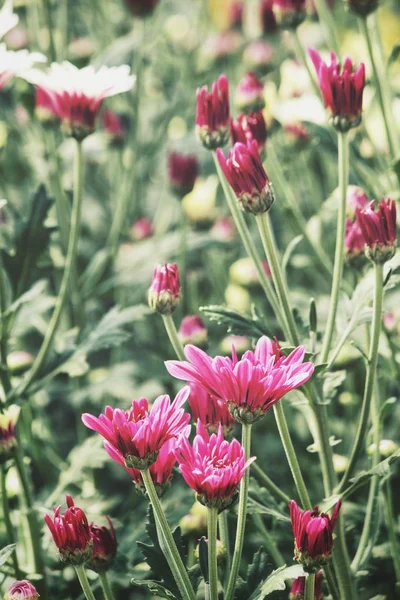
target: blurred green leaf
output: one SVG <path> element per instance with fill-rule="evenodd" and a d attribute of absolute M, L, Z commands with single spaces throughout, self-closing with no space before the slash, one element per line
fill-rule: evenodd
<path fill-rule="evenodd" d="M 294 579 L 306 575 L 301 565 L 295 565 L 288 567 L 284 566 L 277 569 L 261 584 L 258 587 L 250 597 L 249 600 L 262 600 L 274 591 L 285 590 L 287 580 Z"/>

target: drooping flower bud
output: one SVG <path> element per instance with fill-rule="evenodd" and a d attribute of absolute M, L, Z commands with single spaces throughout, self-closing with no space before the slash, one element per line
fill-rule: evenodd
<path fill-rule="evenodd" d="M 170 184 L 174 192 L 180 197 L 182 197 L 192 191 L 199 172 L 197 157 L 193 155 L 184 155 L 177 152 L 170 152 L 168 159 L 168 167 Z"/>
<path fill-rule="evenodd" d="M 153 11 L 158 3 L 158 0 L 125 0 L 127 7 L 129 8 L 133 15 L 141 17 L 145 17 L 151 15 Z"/>
<path fill-rule="evenodd" d="M 353 217 L 355 216 L 356 210 L 358 208 L 362 209 L 366 207 L 369 202 L 369 199 L 364 189 L 358 186 L 353 185 L 349 185 L 347 189 L 346 198 L 346 209 L 348 216 Z"/>
<path fill-rule="evenodd" d="M 273 0 L 272 7 L 276 22 L 281 29 L 295 29 L 306 19 L 306 0 Z"/>
<path fill-rule="evenodd" d="M 230 151 L 228 159 L 226 159 L 222 151 L 218 149 L 217 154 L 220 165 L 224 173 L 226 178 L 233 189 L 243 210 L 256 215 L 266 212 L 270 209 L 275 199 L 272 185 L 263 166 L 259 155 L 257 142 L 254 139 L 246 144 L 240 143 L 236 143 Z"/>
<path fill-rule="evenodd" d="M 203 321 L 199 315 L 189 315 L 184 317 L 179 328 L 178 335 L 183 345 L 192 344 L 203 349 L 207 345 L 208 333 Z"/>
<path fill-rule="evenodd" d="M 365 239 L 362 231 L 357 221 L 353 221 L 349 216 L 346 220 L 345 241 L 345 256 L 347 261 L 352 267 L 360 268 L 366 263 L 364 250 L 365 246 Z"/>
<path fill-rule="evenodd" d="M 92 555 L 93 543 L 86 515 L 83 510 L 75 506 L 73 499 L 70 495 L 66 496 L 67 509 L 63 516 L 61 513 L 61 506 L 55 507 L 53 519 L 47 513 L 44 518 L 46 523 L 52 535 L 54 541 L 59 551 L 60 558 L 63 562 L 74 565 L 81 565 L 88 561 Z"/>
<path fill-rule="evenodd" d="M 231 136 L 234 144 L 238 142 L 245 144 L 249 141 L 254 140 L 257 142 L 258 149 L 260 153 L 265 149 L 267 138 L 267 129 L 263 113 L 260 111 L 255 113 L 241 113 L 236 120 L 231 120 Z"/>
<path fill-rule="evenodd" d="M 298 577 L 292 584 L 289 596 L 289 600 L 304 600 L 305 596 L 305 585 L 306 577 Z M 322 595 L 323 591 L 322 586 L 322 581 L 323 571 L 321 570 L 316 574 L 315 583 L 314 596 L 314 600 L 322 600 Z"/>
<path fill-rule="evenodd" d="M 181 291 L 178 267 L 176 263 L 166 263 L 163 265 L 156 265 L 153 274 L 152 282 L 148 292 L 148 302 L 151 309 L 163 315 L 171 315 L 179 303 Z"/>
<path fill-rule="evenodd" d="M 264 87 L 261 81 L 253 72 L 248 72 L 240 81 L 236 89 L 235 98 L 235 104 L 237 105 L 238 109 L 244 112 L 256 112 L 262 110 L 265 106 Z"/>
<path fill-rule="evenodd" d="M 258 40 L 259 41 L 254 41 L 249 44 L 244 51 L 243 56 L 243 60 L 246 66 L 251 70 L 261 75 L 265 75 L 271 72 L 275 67 L 275 47 L 271 44 Z"/>
<path fill-rule="evenodd" d="M 117 552 L 117 540 L 114 528 L 110 518 L 107 515 L 107 519 L 109 527 L 103 526 L 100 527 L 91 522 L 90 527 L 90 532 L 93 542 L 93 551 L 92 556 L 87 565 L 88 567 L 98 573 L 102 573 L 108 570 L 112 564 Z"/>
<path fill-rule="evenodd" d="M 17 443 L 15 431 L 16 424 L 20 413 L 20 408 L 16 405 L 12 405 L 2 413 L 0 413 L 0 463 L 3 463 L 13 456 Z"/>
<path fill-rule="evenodd" d="M 39 600 L 39 595 L 35 587 L 27 580 L 21 580 L 13 583 L 8 589 L 4 597 L 4 600 Z"/>
<path fill-rule="evenodd" d="M 383 198 L 378 204 L 377 209 L 373 200 L 365 209 L 356 209 L 356 218 L 365 239 L 365 248 L 366 256 L 373 262 L 379 264 L 383 264 L 392 258 L 396 252 L 397 240 L 396 209 L 396 204 L 394 200 L 386 199 Z"/>
<path fill-rule="evenodd" d="M 373 12 L 378 8 L 379 4 L 379 0 L 345 0 L 347 5 L 351 11 L 364 18 Z"/>
<path fill-rule="evenodd" d="M 340 132 L 346 132 L 350 129 L 359 125 L 362 117 L 362 107 L 363 93 L 365 85 L 365 67 L 363 62 L 354 72 L 352 62 L 349 58 L 345 59 L 343 66 L 338 62 L 334 53 L 331 53 L 331 64 L 328 66 L 322 59 L 316 50 L 310 48 L 308 51 L 317 73 L 320 88 L 325 105 L 330 114 L 330 118 L 333 126 Z"/>
<path fill-rule="evenodd" d="M 331 557 L 333 548 L 333 532 L 341 505 L 341 499 L 336 504 L 331 517 L 324 513 L 319 513 L 317 506 L 313 511 L 310 510 L 302 511 L 293 499 L 289 504 L 292 527 L 295 540 L 295 553 L 294 558 L 303 565 L 305 571 L 312 573 L 316 573 L 320 568 L 324 566 Z"/>
<path fill-rule="evenodd" d="M 226 75 L 221 75 L 212 85 L 211 93 L 208 93 L 207 85 L 198 89 L 196 95 L 196 134 L 203 145 L 208 149 L 212 150 L 224 146 L 229 138 L 229 123 L 230 119 L 229 98 L 229 84 Z"/>
<path fill-rule="evenodd" d="M 153 225 L 150 219 L 145 217 L 143 217 L 136 220 L 133 224 L 130 231 L 132 239 L 135 241 L 140 241 L 151 237 L 154 233 Z"/>

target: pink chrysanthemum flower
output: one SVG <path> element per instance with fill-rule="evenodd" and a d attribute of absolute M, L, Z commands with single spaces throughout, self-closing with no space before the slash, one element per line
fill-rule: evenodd
<path fill-rule="evenodd" d="M 312 362 L 303 362 L 305 353 L 305 346 L 300 346 L 285 357 L 277 343 L 264 336 L 257 343 L 254 351 L 246 351 L 239 361 L 234 348 L 232 358 L 219 356 L 212 358 L 198 348 L 188 345 L 185 349 L 185 354 L 188 361 L 167 361 L 166 366 L 169 373 L 175 377 L 200 385 L 210 394 L 227 403 L 231 413 L 237 421 L 248 423 L 252 423 L 260 418 L 278 401 L 288 392 L 305 384 L 310 378 L 315 370 Z"/>
<path fill-rule="evenodd" d="M 330 559 L 333 548 L 333 532 L 338 516 L 341 505 L 341 499 L 336 504 L 331 517 L 325 513 L 319 513 L 317 506 L 313 511 L 310 510 L 302 511 L 293 499 L 289 504 L 292 527 L 295 540 L 295 560 L 301 563 L 306 571 L 315 573 Z"/>
<path fill-rule="evenodd" d="M 177 152 L 170 152 L 168 159 L 168 166 L 169 178 L 172 189 L 181 197 L 191 192 L 197 179 L 199 170 L 197 157 L 194 155 L 184 155 Z"/>
<path fill-rule="evenodd" d="M 192 383 L 190 386 L 190 394 L 188 400 L 194 421 L 196 422 L 200 421 L 210 433 L 215 433 L 218 429 L 221 424 L 226 435 L 231 432 L 235 421 L 230 412 L 226 403 L 220 399 L 214 397 L 210 394 L 200 385 Z"/>
<path fill-rule="evenodd" d="M 190 487 L 196 491 L 198 500 L 204 505 L 217 508 L 221 511 L 231 505 L 235 498 L 239 484 L 246 470 L 256 457 L 246 460 L 244 449 L 237 440 L 229 442 L 224 439 L 222 425 L 218 429 L 218 433 L 210 436 L 203 424 L 199 421 L 197 425 L 197 432 L 192 447 L 187 439 L 183 439 L 176 449 L 176 455 L 183 478 Z"/>
<path fill-rule="evenodd" d="M 252 72 L 248 72 L 240 81 L 236 89 L 235 98 L 235 102 L 239 110 L 246 112 L 256 112 L 261 110 L 265 107 L 264 88 L 263 84 L 257 76 Z"/>
<path fill-rule="evenodd" d="M 206 85 L 196 91 L 196 134 L 203 145 L 208 149 L 212 150 L 225 145 L 228 140 L 229 136 L 230 106 L 229 108 L 229 85 L 227 77 L 223 74 L 212 85 L 210 94 Z"/>
<path fill-rule="evenodd" d="M 4 600 L 39 600 L 39 595 L 36 589 L 30 581 L 26 580 L 21 580 L 13 583 L 8 589 L 4 597 Z"/>
<path fill-rule="evenodd" d="M 217 153 L 218 160 L 227 180 L 233 189 L 242 208 L 246 211 L 256 215 L 268 211 L 271 207 L 274 201 L 274 195 L 272 185 L 262 164 L 258 149 L 258 144 L 254 139 L 246 143 L 248 144 L 238 143 L 234 144 L 233 148 L 229 152 L 229 157 L 226 159 L 222 150 L 218 148 Z"/>
<path fill-rule="evenodd" d="M 19 76 L 23 77 L 28 70 L 36 63 L 42 63 L 46 62 L 46 56 L 36 52 L 31 53 L 27 50 L 12 51 L 7 49 L 5 44 L 0 44 L 0 89 L 1 91 L 14 76 Z"/>
<path fill-rule="evenodd" d="M 175 453 L 175 447 L 177 443 L 177 439 L 171 439 L 162 446 L 155 462 L 149 468 L 150 474 L 157 491 L 158 496 L 162 497 L 169 487 L 171 482 L 173 472 L 173 468 L 176 462 Z M 141 493 L 145 493 L 145 489 L 140 469 L 131 468 L 126 466 L 125 461 L 121 454 L 114 446 L 108 445 L 105 449 L 111 458 L 116 462 L 122 465 L 130 476 L 136 487 Z M 189 424 L 181 435 L 188 436 L 191 428 Z"/>
<path fill-rule="evenodd" d="M 346 208 L 348 216 L 353 217 L 355 216 L 356 211 L 358 208 L 362 209 L 366 207 L 370 202 L 366 192 L 363 188 L 353 185 L 349 185 L 347 189 L 346 198 Z"/>
<path fill-rule="evenodd" d="M 260 110 L 259 112 L 246 114 L 245 113 L 241 113 L 236 120 L 231 120 L 231 133 L 232 141 L 234 144 L 238 142 L 245 144 L 249 141 L 256 140 L 259 152 L 260 153 L 264 150 L 267 139 L 267 128 L 263 114 Z"/>
<path fill-rule="evenodd" d="M 53 520 L 47 513 L 44 518 L 59 551 L 60 559 L 64 562 L 75 565 L 81 565 L 91 558 L 93 544 L 86 515 L 83 510 L 74 505 L 73 497 L 67 494 L 66 501 L 68 508 L 62 516 L 60 506 L 54 508 L 54 513 Z"/>
<path fill-rule="evenodd" d="M 308 52 L 315 67 L 319 81 L 319 85 L 323 98 L 326 107 L 330 113 L 333 126 L 339 131 L 344 132 L 360 124 L 362 116 L 362 107 L 363 93 L 365 85 L 365 67 L 363 63 L 353 72 L 353 65 L 350 59 L 346 58 L 342 68 L 335 55 L 331 52 L 331 63 L 328 67 L 316 50 L 311 48 Z"/>
<path fill-rule="evenodd" d="M 111 519 L 107 516 L 108 526 L 97 526 L 92 522 L 89 527 L 91 537 L 93 541 L 93 549 L 92 556 L 87 565 L 88 567 L 98 573 L 103 573 L 109 569 L 114 559 L 117 552 L 117 540 L 114 528 Z"/>
<path fill-rule="evenodd" d="M 365 239 L 365 249 L 367 257 L 372 261 L 378 264 L 382 264 L 391 259 L 396 252 L 397 240 L 396 207 L 395 201 L 383 198 L 378 204 L 376 209 L 374 200 L 364 209 L 356 208 L 356 218 Z"/>
<path fill-rule="evenodd" d="M 306 17 L 306 0 L 273 0 L 272 7 L 276 23 L 283 29 L 294 29 L 303 22 Z"/>
<path fill-rule="evenodd" d="M 60 64 L 53 63 L 47 71 L 40 71 L 36 69 L 30 69 L 24 75 L 25 79 L 45 91 L 51 100 L 53 109 L 60 120 L 65 134 L 81 140 L 94 131 L 96 118 L 100 110 L 104 99 L 129 90 L 133 87 L 134 77 L 130 75 L 130 68 L 126 65 L 110 68 L 102 65 L 97 71 L 92 65 L 79 69 L 67 61 Z"/>
<path fill-rule="evenodd" d="M 295 579 L 291 587 L 289 596 L 289 600 L 304 600 L 305 596 L 305 584 L 306 578 L 303 576 Z M 322 600 L 323 589 L 322 586 L 322 580 L 323 572 L 321 569 L 316 575 L 315 581 L 314 600 Z"/>
<path fill-rule="evenodd" d="M 127 131 L 127 125 L 126 120 L 120 115 L 114 111 L 106 107 L 102 114 L 102 122 L 103 128 L 109 139 L 112 145 L 117 147 L 121 145 L 126 135 Z"/>
<path fill-rule="evenodd" d="M 177 395 L 172 403 L 168 395 L 159 396 L 155 401 L 150 410 L 147 399 L 134 400 L 130 410 L 113 409 L 110 405 L 105 408 L 105 412 L 98 417 L 85 413 L 82 417 L 83 423 L 89 428 L 99 433 L 105 440 L 105 448 L 118 453 L 127 467 L 143 470 L 155 462 L 162 447 L 166 442 L 181 435 L 184 431 L 190 419 L 189 414 L 185 413 L 182 407 L 189 395 L 189 388 L 185 387 Z"/>
<path fill-rule="evenodd" d="M 202 348 L 207 347 L 208 333 L 202 318 L 198 315 L 187 315 L 182 321 L 178 333 L 178 335 L 183 345 L 192 344 Z"/>
<path fill-rule="evenodd" d="M 176 263 L 164 263 L 166 264 L 156 265 L 154 269 L 151 285 L 148 291 L 148 302 L 151 309 L 161 314 L 170 314 L 174 311 L 178 304 L 180 299 L 181 290 L 178 267 Z"/>
<path fill-rule="evenodd" d="M 353 221 L 349 216 L 346 220 L 345 241 L 345 251 L 347 260 L 353 267 L 359 267 L 363 265 L 365 261 L 365 256 L 364 252 L 365 244 L 365 239 L 362 231 L 357 221 Z"/>

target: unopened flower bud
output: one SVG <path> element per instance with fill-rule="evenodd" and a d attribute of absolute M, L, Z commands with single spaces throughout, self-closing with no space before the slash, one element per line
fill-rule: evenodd
<path fill-rule="evenodd" d="M 27 580 L 21 580 L 14 583 L 9 587 L 4 597 L 4 600 L 39 600 L 39 595 L 35 587 Z"/>
<path fill-rule="evenodd" d="M 235 95 L 235 102 L 239 110 L 246 112 L 256 112 L 261 110 L 265 107 L 264 86 L 258 77 L 252 72 L 248 72 L 239 83 Z"/>
<path fill-rule="evenodd" d="M 310 134 L 306 126 L 300 122 L 295 123 L 289 123 L 284 125 L 285 141 L 288 146 L 292 146 L 296 149 L 300 149 L 305 147 L 309 143 L 310 139 Z"/>
<path fill-rule="evenodd" d="M 230 266 L 229 275 L 232 282 L 247 288 L 259 284 L 258 273 L 253 260 L 249 257 L 244 257 L 237 260 Z M 271 272 L 267 262 L 263 261 L 262 265 L 265 273 L 269 278 L 271 276 Z"/>
<path fill-rule="evenodd" d="M 189 315 L 184 317 L 180 326 L 178 333 L 178 335 L 183 345 L 191 344 L 204 349 L 207 345 L 208 333 L 203 321 L 199 315 Z"/>
<path fill-rule="evenodd" d="M 103 573 L 109 569 L 115 557 L 117 550 L 117 541 L 115 531 L 112 523 L 109 517 L 107 517 L 109 527 L 108 528 L 104 526 L 100 527 L 92 523 L 90 525 L 90 532 L 93 542 L 93 551 L 91 559 L 88 562 L 88 567 L 98 573 Z"/>
<path fill-rule="evenodd" d="M 7 365 L 9 370 L 11 374 L 17 376 L 23 374 L 27 370 L 28 370 L 33 363 L 34 359 L 33 355 L 31 353 L 24 351 L 12 351 L 7 357 Z"/>
<path fill-rule="evenodd" d="M 281 29 L 295 29 L 306 19 L 306 0 L 273 0 L 272 7 L 276 22 Z"/>
<path fill-rule="evenodd" d="M 230 242 L 234 240 L 236 232 L 235 226 L 233 220 L 229 217 L 223 217 L 216 220 L 213 226 L 210 231 L 211 236 L 215 239 L 222 242 Z"/>
<path fill-rule="evenodd" d="M 136 220 L 133 224 L 130 231 L 132 239 L 135 241 L 141 241 L 150 237 L 154 234 L 153 224 L 152 224 L 151 220 L 145 217 Z"/>
<path fill-rule="evenodd" d="M 372 201 L 365 209 L 356 209 L 356 218 L 365 239 L 365 252 L 367 257 L 373 262 L 377 264 L 382 264 L 388 261 L 395 255 L 397 243 L 396 204 L 393 200 L 383 198 L 378 204 L 377 209 Z"/>
<path fill-rule="evenodd" d="M 382 457 L 386 458 L 390 456 L 399 449 L 399 445 L 392 440 L 388 439 L 381 439 L 379 443 L 379 453 Z M 369 446 L 368 451 L 367 451 L 369 455 L 373 455 L 376 450 L 376 444 L 374 443 Z"/>
<path fill-rule="evenodd" d="M 178 268 L 175 263 L 166 263 L 163 265 L 156 265 L 153 274 L 152 282 L 148 292 L 148 301 L 151 309 L 163 315 L 170 315 L 175 309 L 179 303 L 181 291 Z"/>
<path fill-rule="evenodd" d="M 254 41 L 247 46 L 243 54 L 243 60 L 246 66 L 251 70 L 261 75 L 266 75 L 274 69 L 275 65 L 275 50 L 273 45 L 262 41 Z"/>
<path fill-rule="evenodd" d="M 305 600 L 305 586 L 306 578 L 303 576 L 295 579 L 291 587 L 289 595 L 289 600 Z M 314 600 L 322 600 L 322 595 L 323 591 L 322 586 L 322 581 L 323 571 L 321 570 L 316 574 L 315 583 L 314 596 Z"/>
<path fill-rule="evenodd" d="M 238 142 L 245 144 L 249 141 L 255 140 L 257 143 L 258 149 L 261 154 L 265 148 L 267 137 L 267 129 L 264 117 L 261 111 L 254 113 L 241 113 L 236 120 L 231 120 L 231 136 L 234 144 Z"/>
<path fill-rule="evenodd" d="M 183 535 L 195 535 L 197 538 L 207 531 L 207 508 L 196 500 L 196 501 L 191 508 L 189 513 L 182 518 L 179 523 Z"/>
<path fill-rule="evenodd" d="M 198 162 L 196 156 L 192 155 L 185 155 L 174 152 L 169 153 L 168 164 L 170 184 L 174 192 L 180 197 L 182 197 L 192 191 L 198 175 Z"/>
<path fill-rule="evenodd" d="M 346 471 L 349 464 L 349 459 L 345 456 L 340 455 L 336 454 L 333 454 L 333 463 L 334 469 L 337 474 L 342 474 Z"/>
<path fill-rule="evenodd" d="M 366 261 L 364 250 L 365 246 L 365 239 L 362 231 L 357 221 L 353 221 L 349 216 L 346 221 L 345 240 L 345 258 L 349 265 L 357 269 L 359 269 L 365 265 Z"/>
<path fill-rule="evenodd" d="M 227 142 L 229 138 L 229 122 L 230 118 L 229 111 L 229 86 L 227 76 L 221 75 L 212 85 L 211 93 L 208 93 L 207 85 L 197 90 L 196 99 L 196 132 L 199 139 L 206 148 L 212 150 L 224 146 Z"/>
<path fill-rule="evenodd" d="M 379 0 L 346 0 L 347 5 L 351 11 L 364 18 L 373 12 L 378 8 L 379 4 Z"/>
<path fill-rule="evenodd" d="M 366 208 L 369 203 L 369 199 L 364 189 L 358 186 L 353 185 L 349 185 L 347 189 L 346 198 L 346 212 L 349 217 L 354 218 L 356 213 L 356 209 L 362 209 Z"/>

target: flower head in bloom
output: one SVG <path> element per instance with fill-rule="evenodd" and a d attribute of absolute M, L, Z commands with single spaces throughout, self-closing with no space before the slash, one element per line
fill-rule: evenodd
<path fill-rule="evenodd" d="M 36 52 L 31 53 L 27 50 L 12 51 L 7 49 L 5 44 L 0 44 L 0 89 L 1 91 L 14 76 L 24 76 L 26 71 L 30 69 L 35 63 L 42 63 L 46 62 L 46 56 Z"/>
<path fill-rule="evenodd" d="M 233 189 L 238 199 L 239 203 L 244 210 L 255 215 L 268 211 L 271 207 L 274 201 L 274 194 L 272 185 L 262 164 L 258 149 L 257 141 L 253 140 L 246 143 L 248 144 L 238 143 L 234 144 L 233 148 L 229 152 L 229 157 L 226 159 L 221 148 L 217 150 L 218 161 L 224 173 L 226 178 Z"/>
<path fill-rule="evenodd" d="M 365 256 L 364 252 L 365 244 L 365 239 L 362 231 L 357 221 L 353 221 L 349 216 L 346 220 L 345 241 L 345 251 L 347 260 L 353 267 L 359 267 L 363 265 L 365 261 Z"/>
<path fill-rule="evenodd" d="M 392 258 L 396 252 L 397 238 L 396 211 L 396 204 L 394 200 L 386 199 L 383 198 L 378 204 L 377 209 L 373 200 L 365 209 L 356 208 L 356 218 L 365 240 L 365 249 L 367 257 L 372 261 L 378 264 L 382 264 Z"/>
<path fill-rule="evenodd" d="M 314 510 L 302 511 L 294 500 L 289 503 L 290 515 L 295 542 L 295 560 L 301 563 L 306 571 L 316 573 L 330 559 L 333 548 L 333 532 L 338 516 L 341 505 L 341 499 L 336 504 L 331 517 L 324 513 L 319 513 L 317 506 Z"/>
<path fill-rule="evenodd" d="M 166 367 L 170 374 L 191 383 L 196 383 L 213 396 L 227 403 L 231 413 L 237 421 L 248 423 L 252 423 L 260 418 L 278 401 L 291 390 L 295 389 L 305 384 L 310 378 L 315 370 L 312 362 L 303 362 L 305 351 L 303 346 L 298 347 L 287 356 L 282 353 L 278 343 L 264 336 L 257 343 L 254 351 L 246 351 L 239 361 L 233 347 L 232 358 L 220 356 L 213 358 L 209 357 L 205 352 L 191 345 L 186 346 L 185 353 L 188 362 L 184 361 L 166 361 Z"/>
<path fill-rule="evenodd" d="M 377 9 L 379 4 L 379 0 L 346 0 L 347 5 L 351 11 L 363 17 L 366 17 Z"/>
<path fill-rule="evenodd" d="M 244 449 L 237 440 L 229 442 L 224 439 L 222 426 L 220 424 L 217 434 L 209 434 L 200 420 L 197 424 L 197 432 L 192 447 L 187 439 L 183 439 L 176 449 L 176 455 L 183 478 L 190 487 L 196 491 L 198 500 L 203 504 L 209 507 L 216 507 L 221 511 L 231 505 L 235 498 L 239 484 L 244 475 L 246 469 L 256 458 L 246 459 Z"/>
<path fill-rule="evenodd" d="M 305 596 L 305 583 L 306 579 L 303 575 L 303 577 L 299 577 L 293 581 L 290 592 L 289 596 L 289 600 L 304 600 Z M 315 581 L 314 600 L 322 600 L 323 589 L 322 588 L 322 580 L 323 572 L 321 569 L 316 575 Z"/>
<path fill-rule="evenodd" d="M 207 345 L 208 333 L 203 321 L 199 315 L 189 315 L 184 317 L 179 328 L 178 335 L 183 345 L 190 344 L 203 348 Z"/>
<path fill-rule="evenodd" d="M 169 440 L 179 437 L 185 430 L 190 418 L 189 414 L 185 413 L 182 407 L 189 395 L 189 388 L 185 387 L 177 395 L 173 403 L 167 395 L 159 396 L 149 410 L 148 401 L 144 398 L 133 401 L 130 410 L 113 409 L 110 405 L 105 408 L 105 412 L 98 417 L 85 413 L 82 417 L 83 423 L 89 428 L 99 433 L 105 440 L 105 449 L 112 447 L 113 451 L 118 453 L 127 467 L 143 470 L 155 462 L 162 447 Z"/>
<path fill-rule="evenodd" d="M 178 267 L 175 263 L 166 263 L 162 265 L 156 265 L 153 273 L 152 282 L 148 292 L 148 302 L 151 309 L 161 314 L 170 314 L 174 311 L 178 304 L 180 299 L 181 290 Z"/>
<path fill-rule="evenodd" d="M 102 122 L 103 128 L 110 140 L 112 145 L 118 147 L 120 146 L 126 136 L 127 128 L 126 120 L 123 119 L 120 115 L 108 108 L 106 108 L 102 114 Z"/>
<path fill-rule="evenodd" d="M 68 507 L 64 514 L 61 514 L 61 507 L 59 506 L 53 509 L 54 513 L 53 520 L 47 513 L 45 516 L 45 521 L 53 537 L 55 543 L 59 551 L 60 559 L 64 562 L 75 565 L 80 565 L 89 560 L 92 554 L 93 543 L 86 515 L 83 510 L 74 505 L 73 499 L 70 495 L 66 495 L 66 502 Z"/>
<path fill-rule="evenodd" d="M 6 461 L 12 456 L 17 445 L 17 441 L 15 433 L 15 428 L 20 412 L 20 408 L 16 405 L 12 405 L 2 413 L 0 413 L 0 464 Z"/>
<path fill-rule="evenodd" d="M 212 85 L 211 93 L 208 93 L 207 85 L 198 89 L 196 95 L 196 134 L 203 145 L 208 149 L 212 150 L 225 145 L 229 137 L 229 123 L 230 119 L 229 96 L 229 86 L 227 76 L 221 75 Z"/>
<path fill-rule="evenodd" d="M 125 0 L 128 7 L 131 11 L 133 15 L 143 17 L 151 15 L 157 4 L 159 0 Z"/>
<path fill-rule="evenodd" d="M 13 12 L 13 0 L 5 0 L 3 5 L 0 11 L 0 40 L 12 29 L 18 24 L 19 20 L 18 15 Z"/>
<path fill-rule="evenodd" d="M 261 22 L 263 34 L 268 34 L 273 33 L 277 30 L 277 25 L 273 9 L 273 0 L 261 0 L 260 7 L 261 15 Z"/>
<path fill-rule="evenodd" d="M 149 466 L 149 471 L 158 495 L 161 498 L 170 486 L 176 460 L 174 451 L 178 440 L 174 438 L 163 444 L 155 462 Z M 116 462 L 122 465 L 131 478 L 139 492 L 145 494 L 145 488 L 140 470 L 126 466 L 125 461 L 120 452 L 114 446 L 108 445 L 106 450 L 110 457 Z M 180 436 L 189 435 L 191 428 L 189 424 Z"/>
<path fill-rule="evenodd" d="M 172 189 L 181 197 L 191 192 L 192 191 L 199 172 L 197 157 L 194 155 L 184 155 L 177 152 L 170 152 L 168 159 L 168 164 L 169 178 Z"/>
<path fill-rule="evenodd" d="M 330 114 L 333 126 L 340 132 L 345 132 L 354 127 L 358 126 L 361 122 L 363 93 L 365 84 L 365 67 L 362 62 L 354 72 L 352 62 L 349 58 L 346 58 L 342 68 L 335 55 L 331 52 L 331 64 L 328 66 L 322 59 L 316 50 L 310 48 L 308 51 L 317 73 L 320 88 L 325 105 Z"/>
<path fill-rule="evenodd" d="M 349 185 L 347 189 L 346 200 L 346 205 L 347 213 L 350 217 L 354 217 L 356 212 L 357 208 L 364 209 L 369 203 L 369 199 L 365 191 L 360 187 L 353 185 Z"/>
<path fill-rule="evenodd" d="M 306 0 L 273 0 L 272 7 L 276 22 L 282 29 L 294 29 L 303 22 L 306 17 Z"/>
<path fill-rule="evenodd" d="M 243 55 L 243 59 L 246 66 L 260 74 L 265 75 L 273 70 L 275 65 L 275 50 L 273 45 L 264 41 L 258 40 L 259 41 L 254 41 L 249 44 L 244 51 Z"/>
<path fill-rule="evenodd" d="M 235 98 L 235 102 L 239 110 L 246 112 L 255 112 L 261 110 L 265 107 L 264 88 L 263 84 L 257 76 L 252 72 L 248 72 L 240 81 L 236 89 Z"/>
<path fill-rule="evenodd" d="M 130 231 L 132 239 L 135 241 L 140 241 L 148 238 L 152 236 L 154 232 L 152 221 L 149 218 L 143 217 L 136 220 L 133 224 Z"/>
<path fill-rule="evenodd" d="M 260 110 L 259 112 L 244 114 L 246 113 L 241 113 L 236 120 L 231 119 L 231 136 L 234 144 L 238 142 L 245 144 L 249 141 L 255 140 L 257 143 L 258 149 L 260 153 L 264 150 L 267 139 L 267 128 L 263 114 Z"/>
<path fill-rule="evenodd" d="M 196 422 L 200 421 L 210 433 L 216 433 L 221 424 L 225 434 L 229 434 L 232 430 L 235 421 L 229 411 L 227 404 L 223 401 L 211 395 L 200 385 L 192 383 L 190 386 L 190 394 L 188 400 L 194 421 Z"/>
<path fill-rule="evenodd" d="M 21 580 L 13 583 L 8 589 L 4 597 L 4 600 L 39 600 L 39 595 L 35 587 L 27 580 Z"/>
<path fill-rule="evenodd" d="M 101 66 L 97 71 L 92 65 L 79 69 L 67 61 L 60 64 L 53 63 L 47 71 L 40 71 L 36 69 L 31 69 L 24 73 L 24 78 L 31 83 L 44 90 L 50 99 L 55 113 L 58 117 L 66 134 L 81 141 L 95 129 L 95 121 L 105 98 L 130 90 L 134 83 L 134 78 L 130 74 L 130 70 L 128 66 L 111 67 Z"/>
<path fill-rule="evenodd" d="M 93 551 L 92 556 L 87 566 L 98 573 L 101 573 L 107 571 L 111 565 L 117 552 L 117 540 L 114 528 L 110 518 L 107 515 L 108 526 L 97 526 L 92 522 L 89 527 L 91 537 L 93 541 Z"/>

